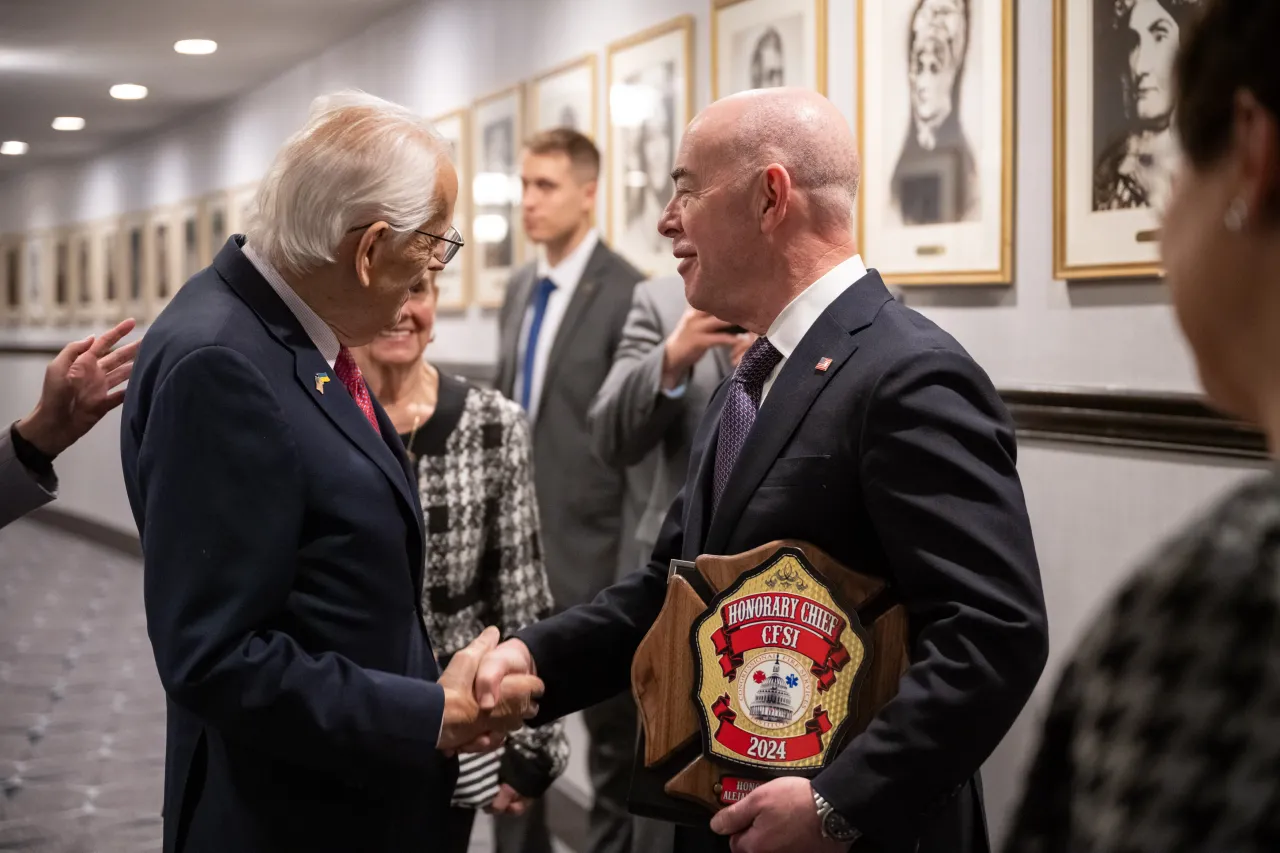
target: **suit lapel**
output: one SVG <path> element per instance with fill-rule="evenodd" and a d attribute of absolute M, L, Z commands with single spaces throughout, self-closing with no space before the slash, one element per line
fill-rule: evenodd
<path fill-rule="evenodd" d="M 416 495 L 411 487 L 412 477 L 396 454 L 372 427 L 295 317 L 236 244 L 229 242 L 214 262 L 222 277 L 254 311 L 272 336 L 294 354 L 296 378 L 312 401 L 347 438 L 382 471 L 401 500 L 404 510 L 412 516 L 418 535 L 418 559 L 410 564 L 418 567 L 424 546 L 422 531 L 422 516 Z M 395 431 L 375 399 L 374 406 L 384 431 Z M 414 572 L 420 577 L 420 565 Z"/>
<path fill-rule="evenodd" d="M 607 263 L 609 250 L 601 242 L 593 252 L 560 323 L 549 355 L 541 393 L 542 399 L 546 398 L 548 389 L 561 374 L 560 367 L 585 314 L 594 300 L 600 288 L 603 270 Z M 547 407 L 538 406 L 538 421 Z"/>
<path fill-rule="evenodd" d="M 526 266 L 519 274 L 513 285 L 514 291 L 512 295 L 512 312 L 504 318 L 508 326 L 504 331 L 503 339 L 506 343 L 502 350 L 497 385 L 497 390 L 510 400 L 514 396 L 515 382 L 518 363 L 521 333 L 523 322 L 533 290 L 533 285 L 536 280 L 536 264 Z"/>
<path fill-rule="evenodd" d="M 708 553 L 719 553 L 728 546 L 731 535 L 749 500 L 792 434 L 826 385 L 857 347 L 848 331 L 825 311 L 818 319 L 784 365 L 759 411 L 731 473 L 719 505 L 711 520 L 705 546 Z M 826 370 L 819 370 L 814 366 L 824 357 L 832 360 Z M 714 464 L 715 447 L 711 446 L 707 452 Z"/>

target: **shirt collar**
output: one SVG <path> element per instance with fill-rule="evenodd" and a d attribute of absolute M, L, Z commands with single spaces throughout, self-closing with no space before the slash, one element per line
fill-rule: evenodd
<path fill-rule="evenodd" d="M 587 265 L 599 242 L 599 234 L 597 229 L 591 228 L 578 245 L 553 268 L 549 265 L 543 252 L 539 253 L 537 272 L 539 279 L 550 277 L 561 293 L 568 294 L 574 290 L 584 274 Z"/>
<path fill-rule="evenodd" d="M 780 352 L 784 359 L 789 358 L 812 326 L 822 314 L 848 287 L 866 275 L 867 271 L 860 256 L 856 254 L 835 267 L 809 286 L 792 300 L 775 319 L 767 333 L 768 340 Z"/>
<path fill-rule="evenodd" d="M 292 312 L 332 370 L 342 345 L 334 332 L 314 311 L 287 283 L 281 275 L 270 263 L 255 252 L 247 242 L 241 247 L 244 254 Z"/>

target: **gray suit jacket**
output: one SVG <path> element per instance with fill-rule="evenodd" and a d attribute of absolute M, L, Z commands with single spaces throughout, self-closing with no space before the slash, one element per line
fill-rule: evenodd
<path fill-rule="evenodd" d="M 615 580 L 620 542 L 625 480 L 621 467 L 606 463 L 591 452 L 587 420 L 588 407 L 606 376 L 621 338 L 635 285 L 644 276 L 602 241 L 592 254 L 560 324 L 550 352 L 536 420 L 532 425 L 535 484 L 541 519 L 543 551 L 550 588 L 557 610 L 588 601 Z M 512 277 L 500 314 L 500 353 L 496 387 L 505 396 L 513 398 L 522 322 L 536 282 L 536 262 L 521 267 Z"/>
<path fill-rule="evenodd" d="M 615 465 L 653 465 L 653 483 L 635 532 L 634 560 L 627 570 L 634 571 L 647 565 L 667 511 L 686 479 L 692 440 L 706 406 L 723 379 L 733 371 L 728 351 L 723 347 L 713 348 L 694 366 L 682 397 L 672 399 L 661 392 L 664 343 L 687 308 L 682 278 L 675 276 L 646 281 L 636 287 L 631 312 L 611 370 L 591 408 L 590 419 L 593 446 L 599 457 Z"/>
<path fill-rule="evenodd" d="M 9 428 L 2 428 L 0 432 L 0 528 L 54 499 L 58 484 L 55 476 L 40 478 L 33 474 L 17 457 L 13 448 Z"/>

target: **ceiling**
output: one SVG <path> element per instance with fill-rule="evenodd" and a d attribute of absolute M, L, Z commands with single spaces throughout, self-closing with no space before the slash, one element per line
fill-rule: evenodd
<path fill-rule="evenodd" d="M 0 177 L 69 158 L 84 158 L 119 144 L 129 137 L 152 131 L 188 113 L 254 87 L 349 36 L 358 33 L 392 11 L 421 0 L 0 0 L 0 140 L 21 140 L 31 145 L 26 156 L 0 156 Z M 183 56 L 172 50 L 175 40 L 204 37 L 219 42 L 218 52 L 208 56 Z M 114 83 L 136 83 L 149 87 L 149 97 L 140 101 L 117 101 L 107 94 Z M 80 116 L 87 120 L 84 131 L 56 132 L 50 124 L 56 116 Z"/>

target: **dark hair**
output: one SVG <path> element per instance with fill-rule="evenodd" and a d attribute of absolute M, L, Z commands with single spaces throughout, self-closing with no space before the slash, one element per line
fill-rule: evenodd
<path fill-rule="evenodd" d="M 1174 20 L 1179 27 L 1180 31 L 1189 24 L 1193 23 L 1204 4 L 1202 0 L 1156 0 Z M 1114 29 L 1123 30 L 1128 28 L 1130 17 L 1137 0 L 1113 0 L 1113 10 L 1112 25 Z"/>
<path fill-rule="evenodd" d="M 1178 96 L 1176 126 L 1183 151 L 1192 164 L 1201 168 L 1211 165 L 1226 152 L 1231 138 L 1235 94 L 1242 89 L 1249 90 L 1272 114 L 1273 118 L 1280 120 L 1280 53 L 1275 46 L 1280 33 L 1280 0 L 1205 0 L 1203 14 L 1182 42 L 1174 69 Z"/>
<path fill-rule="evenodd" d="M 539 155 L 562 153 L 567 156 L 573 168 L 586 176 L 589 181 L 598 179 L 600 170 L 601 158 L 598 148 L 587 136 L 573 129 L 561 127 L 539 132 L 529 139 L 525 144 L 525 148 L 533 154 Z"/>

